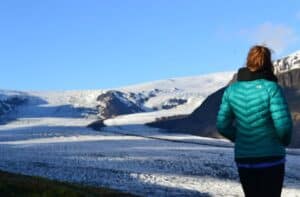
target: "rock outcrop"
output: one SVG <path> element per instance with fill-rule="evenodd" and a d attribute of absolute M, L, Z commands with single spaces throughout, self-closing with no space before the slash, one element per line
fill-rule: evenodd
<path fill-rule="evenodd" d="M 99 111 L 99 116 L 102 120 L 103 119 L 114 117 L 119 115 L 135 113 L 144 111 L 141 106 L 137 103 L 136 103 L 129 99 L 125 93 L 119 91 L 111 90 L 112 91 L 107 91 L 107 92 L 98 96 L 97 101 L 99 101 L 98 109 Z"/>

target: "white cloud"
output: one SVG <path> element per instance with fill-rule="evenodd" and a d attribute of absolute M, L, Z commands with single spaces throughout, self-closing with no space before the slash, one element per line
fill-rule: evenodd
<path fill-rule="evenodd" d="M 298 37 L 295 32 L 291 27 L 284 25 L 280 24 L 264 23 L 252 29 L 245 29 L 241 31 L 241 35 L 248 37 L 248 39 L 252 42 L 256 44 L 265 44 L 279 54 L 283 52 L 292 44 L 298 40 Z"/>

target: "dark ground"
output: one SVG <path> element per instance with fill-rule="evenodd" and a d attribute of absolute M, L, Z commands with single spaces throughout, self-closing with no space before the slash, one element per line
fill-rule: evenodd
<path fill-rule="evenodd" d="M 132 195 L 120 192 L 115 190 L 104 188 L 96 188 L 66 183 L 56 181 L 48 180 L 44 178 L 29 176 L 27 176 L 0 171 L 0 196 L 10 197 L 15 196 L 39 196 L 48 197 L 53 196 L 57 197 L 61 196 L 76 197 L 86 196 L 90 197 L 95 196 L 132 196 Z"/>

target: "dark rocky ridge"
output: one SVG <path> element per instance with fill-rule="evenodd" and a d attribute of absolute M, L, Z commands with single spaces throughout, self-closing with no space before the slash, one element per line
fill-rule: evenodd
<path fill-rule="evenodd" d="M 177 98 L 170 98 L 172 99 L 168 99 L 165 103 L 162 104 L 161 109 L 170 109 L 178 106 L 179 105 L 185 104 L 187 101 L 187 99 Z M 154 108 L 154 110 L 161 110 L 158 108 Z"/>
<path fill-rule="evenodd" d="M 27 98 L 23 97 L 15 96 L 10 97 L 6 98 L 8 99 L 0 100 L 0 124 L 3 124 L 4 120 L 4 116 L 8 113 L 12 111 L 18 106 L 23 104 L 27 102 Z"/>
<path fill-rule="evenodd" d="M 4 100 L 0 100 L 0 116 L 1 116 L 10 111 L 14 109 L 16 106 L 24 104 L 27 100 L 26 98 L 15 96 L 11 96 L 13 97 L 10 97 Z"/>
<path fill-rule="evenodd" d="M 187 102 L 187 99 L 177 98 L 171 98 L 165 101 L 161 106 L 155 107 L 150 108 L 145 106 L 145 104 L 150 98 L 155 97 L 160 93 L 160 89 L 154 89 L 150 91 L 144 91 L 136 93 L 134 92 L 124 92 L 116 90 L 110 90 L 101 94 L 97 98 L 98 103 L 97 109 L 98 107 L 98 117 L 101 119 L 105 119 L 112 118 L 119 115 L 131 114 L 135 113 L 144 112 L 154 111 L 164 109 L 169 109 L 174 108 Z"/>
<path fill-rule="evenodd" d="M 203 103 L 189 115 L 182 117 L 169 117 L 163 118 L 151 123 L 146 124 L 153 127 L 165 129 L 171 132 L 179 132 L 188 133 L 201 136 L 210 137 L 221 137 L 218 133 L 215 126 L 217 114 L 223 93 L 226 87 L 223 87 L 207 97 Z M 291 147 L 300 147 L 300 85 L 300 69 L 295 69 L 277 75 L 278 79 L 278 83 L 283 87 L 293 118 L 295 128 L 294 129 L 293 138 L 292 142 Z M 233 78 L 228 84 L 232 83 L 236 81 L 236 74 Z"/>
<path fill-rule="evenodd" d="M 97 100 L 101 103 L 98 105 L 98 109 L 100 113 L 99 117 L 103 119 L 113 117 L 119 115 L 141 112 L 145 111 L 136 103 L 135 103 L 128 99 L 125 93 L 118 91 L 112 90 L 98 96 Z M 135 95 L 130 95 L 133 96 Z"/>

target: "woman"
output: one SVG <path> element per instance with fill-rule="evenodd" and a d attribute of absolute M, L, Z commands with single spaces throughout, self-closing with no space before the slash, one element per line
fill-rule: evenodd
<path fill-rule="evenodd" d="M 250 49 L 247 59 L 246 67 L 240 68 L 237 75 L 237 81 L 228 86 L 224 92 L 221 105 L 217 117 L 217 129 L 223 136 L 235 143 L 235 158 L 241 183 L 246 197 L 276 197 L 281 195 L 282 186 L 284 177 L 285 147 L 289 145 L 293 126 L 290 112 L 281 88 L 277 83 L 277 79 L 273 72 L 273 67 L 271 59 L 271 51 L 267 47 L 261 46 L 255 46 Z"/>

